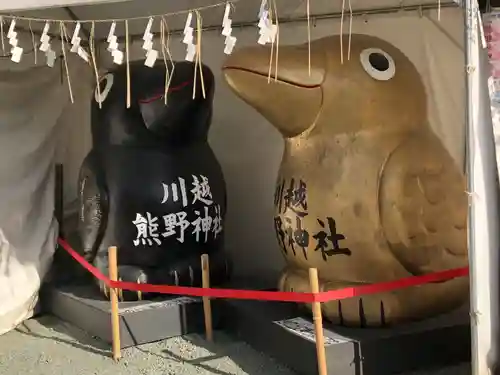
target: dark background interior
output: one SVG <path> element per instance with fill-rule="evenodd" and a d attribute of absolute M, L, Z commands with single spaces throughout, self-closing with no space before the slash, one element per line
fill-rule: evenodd
<path fill-rule="evenodd" d="M 482 12 L 488 11 L 488 8 L 493 7 L 500 7 L 500 0 L 479 0 L 479 5 Z"/>

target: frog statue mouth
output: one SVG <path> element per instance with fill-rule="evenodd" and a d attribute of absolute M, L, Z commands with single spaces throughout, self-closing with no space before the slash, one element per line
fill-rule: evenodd
<path fill-rule="evenodd" d="M 278 64 L 273 63 L 270 70 L 270 57 L 271 49 L 267 47 L 257 46 L 236 51 L 226 60 L 222 69 L 224 77 L 232 91 L 245 102 L 255 109 L 280 131 L 284 137 L 292 137 L 304 131 L 315 119 L 321 107 L 322 101 L 322 85 L 326 75 L 322 55 L 316 56 L 309 75 L 308 62 L 308 50 L 302 46 L 290 46 L 280 47 Z"/>
<path fill-rule="evenodd" d="M 192 90 L 193 80 L 186 80 L 179 83 L 174 86 L 170 86 L 166 92 L 164 85 L 153 90 L 151 94 L 146 94 L 141 98 L 138 99 L 138 107 L 144 123 L 144 126 L 149 130 L 160 134 L 166 130 L 166 128 L 171 127 L 185 117 L 186 108 L 190 103 L 189 99 L 192 97 Z M 175 105 L 167 105 L 165 99 L 166 94 L 169 102 L 174 102 Z"/>
<path fill-rule="evenodd" d="M 248 76 L 259 79 L 265 78 L 267 84 L 271 83 L 284 84 L 305 89 L 316 88 L 320 86 L 320 84 L 311 84 L 307 82 L 301 82 L 295 77 L 288 77 L 280 74 L 280 72 L 276 73 L 262 71 L 265 69 L 259 69 L 259 67 L 252 68 L 233 66 L 225 66 L 224 69 L 225 78 L 233 90 L 237 91 L 239 84 L 239 77 Z"/>
<path fill-rule="evenodd" d="M 259 46 L 248 48 L 234 52 L 225 62 L 223 66 L 223 72 L 228 83 L 233 90 L 237 91 L 244 76 L 255 79 L 263 79 L 268 83 L 274 82 L 280 84 L 285 84 L 299 88 L 310 89 L 320 87 L 325 79 L 325 70 L 322 55 L 319 59 L 315 56 L 316 61 L 312 63 L 310 73 L 307 65 L 309 64 L 308 49 L 301 45 L 299 46 L 288 46 L 280 47 L 278 63 L 276 65 L 276 57 L 270 58 L 271 50 L 269 47 Z"/>

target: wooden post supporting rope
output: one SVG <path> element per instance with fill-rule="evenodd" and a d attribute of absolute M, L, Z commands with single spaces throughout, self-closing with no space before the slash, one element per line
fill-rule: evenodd
<path fill-rule="evenodd" d="M 324 340 L 324 336 L 322 320 L 321 303 L 319 302 L 313 302 L 312 305 L 313 318 L 315 330 L 316 342 L 318 373 L 320 375 L 327 375 L 326 355 L 325 351 Z M 318 273 L 316 268 L 309 268 L 309 275 L 311 290 L 313 294 L 319 293 L 319 286 Z"/>
<path fill-rule="evenodd" d="M 212 315 L 210 297 L 203 297 L 203 304 L 205 323 L 206 337 L 207 341 L 212 342 L 213 338 Z M 204 253 L 201 257 L 202 281 L 202 288 L 210 288 L 210 278 L 209 255 Z"/>
<path fill-rule="evenodd" d="M 117 362 L 121 357 L 120 329 L 119 313 L 118 310 L 118 292 L 116 288 L 110 288 L 111 317 L 112 333 L 112 345 L 113 359 Z M 118 281 L 117 251 L 117 247 L 113 246 L 108 248 L 108 255 L 109 279 L 113 281 Z"/>

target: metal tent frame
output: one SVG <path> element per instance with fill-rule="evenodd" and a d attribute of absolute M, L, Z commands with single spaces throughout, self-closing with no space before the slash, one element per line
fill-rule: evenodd
<path fill-rule="evenodd" d="M 487 85 L 488 74 L 486 54 L 477 0 L 465 0 L 462 5 L 464 9 L 465 26 L 466 96 L 466 174 L 468 179 L 469 207 L 468 233 L 470 278 L 470 297 L 472 370 L 474 375 L 498 374 L 498 316 L 499 298 L 498 294 L 499 274 L 498 270 L 499 234 L 499 201 L 498 194 L 499 186 L 489 95 Z"/>

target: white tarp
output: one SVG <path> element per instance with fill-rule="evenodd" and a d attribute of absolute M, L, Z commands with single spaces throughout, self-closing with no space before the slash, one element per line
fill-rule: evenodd
<path fill-rule="evenodd" d="M 73 115 L 70 122 L 69 112 L 65 114 L 71 108 L 66 84 L 61 84 L 61 69 L 42 67 L 24 69 L 8 61 L 3 65 L 10 69 L 0 70 L 0 164 L 0 334 L 7 332 L 32 314 L 36 303 L 41 280 L 48 270 L 56 244 L 57 230 L 57 223 L 54 218 L 54 167 L 57 156 L 64 158 L 71 156 L 65 148 L 58 147 L 62 135 L 67 134 L 68 125 L 78 128 L 78 118 Z M 74 87 L 75 95 L 84 103 L 79 96 L 86 74 L 81 73 L 81 63 L 73 61 L 72 70 L 75 77 Z"/>

